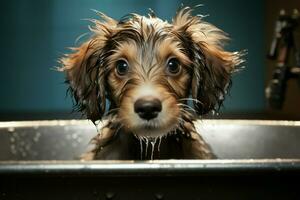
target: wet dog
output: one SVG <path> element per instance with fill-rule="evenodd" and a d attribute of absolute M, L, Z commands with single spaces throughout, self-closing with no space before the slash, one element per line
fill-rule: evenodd
<path fill-rule="evenodd" d="M 103 122 L 98 134 L 92 141 L 94 148 L 83 156 L 84 160 L 99 159 L 128 159 L 132 160 L 157 159 L 211 159 L 213 155 L 208 146 L 195 129 L 194 122 L 198 117 L 219 108 L 231 83 L 231 75 L 242 61 L 240 53 L 225 51 L 223 45 L 228 38 L 224 32 L 212 25 L 204 21 L 202 15 L 193 16 L 191 8 L 183 8 L 177 12 L 171 23 L 160 19 L 152 12 L 147 16 L 141 16 L 137 14 L 130 14 L 117 21 L 99 12 L 100 20 L 92 20 L 93 25 L 90 29 L 93 35 L 80 46 L 72 49 L 73 53 L 64 56 L 61 60 L 61 71 L 65 72 L 70 91 L 75 100 L 76 106 L 85 116 L 96 124 L 99 120 Z"/>

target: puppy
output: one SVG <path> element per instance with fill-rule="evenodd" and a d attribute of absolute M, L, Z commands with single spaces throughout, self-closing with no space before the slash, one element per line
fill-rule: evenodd
<path fill-rule="evenodd" d="M 98 134 L 92 139 L 93 149 L 82 157 L 86 160 L 100 159 L 133 160 L 158 159 L 211 159 L 213 155 L 208 146 L 197 132 L 194 125 L 195 120 L 205 114 L 220 107 L 231 82 L 231 75 L 242 61 L 240 53 L 223 50 L 223 44 L 228 38 L 224 32 L 212 25 L 204 21 L 202 16 L 192 16 L 192 9 L 187 7 L 178 11 L 171 23 L 160 19 L 152 12 L 147 16 L 141 16 L 137 14 L 130 14 L 117 21 L 99 12 L 100 20 L 91 20 L 94 24 L 90 28 L 92 35 L 88 40 L 76 48 L 72 48 L 73 52 L 60 59 L 61 65 L 60 70 L 66 73 L 66 81 L 69 86 L 69 90 L 74 98 L 76 108 L 95 124 L 99 121 L 103 122 Z"/>

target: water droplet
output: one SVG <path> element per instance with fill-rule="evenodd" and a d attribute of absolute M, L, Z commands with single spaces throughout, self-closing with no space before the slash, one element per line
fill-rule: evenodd
<path fill-rule="evenodd" d="M 31 146 L 30 144 L 27 144 L 25 147 L 26 150 L 29 151 Z"/>
<path fill-rule="evenodd" d="M 213 115 L 215 115 L 216 112 L 214 111 L 216 110 L 212 110 L 211 113 Z"/>
<path fill-rule="evenodd" d="M 15 142 L 15 138 L 13 137 L 11 137 L 10 140 L 13 144 Z"/>
<path fill-rule="evenodd" d="M 38 142 L 40 137 L 41 137 L 41 133 L 40 132 L 36 132 L 35 136 L 33 137 L 33 141 L 36 142 Z"/>
<path fill-rule="evenodd" d="M 16 154 L 17 154 L 16 146 L 13 144 L 10 146 L 10 149 L 11 153 L 15 155 Z"/>
<path fill-rule="evenodd" d="M 155 196 L 156 200 L 162 200 L 164 198 L 164 194 L 160 193 L 159 193 L 155 194 Z"/>
<path fill-rule="evenodd" d="M 15 128 L 13 127 L 9 127 L 8 130 L 8 132 L 14 132 L 15 130 Z"/>
<path fill-rule="evenodd" d="M 78 143 L 81 143 L 82 142 L 82 138 L 80 137 L 78 137 L 77 140 Z"/>
<path fill-rule="evenodd" d="M 107 192 L 105 195 L 106 199 L 109 200 L 113 199 L 115 195 L 113 192 Z"/>
<path fill-rule="evenodd" d="M 79 136 L 78 135 L 74 133 L 73 135 L 72 133 L 72 138 L 75 139 Z"/>
<path fill-rule="evenodd" d="M 28 154 L 24 151 L 21 152 L 22 157 L 26 157 L 27 155 Z"/>

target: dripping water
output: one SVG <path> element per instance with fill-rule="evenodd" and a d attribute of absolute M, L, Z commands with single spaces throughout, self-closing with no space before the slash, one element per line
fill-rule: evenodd
<path fill-rule="evenodd" d="M 156 138 L 151 138 L 140 136 L 135 135 L 139 141 L 140 147 L 140 157 L 141 161 L 144 157 L 147 158 L 148 154 L 149 144 L 150 142 L 151 148 L 151 152 L 150 159 L 153 160 L 154 156 L 154 154 L 156 143 L 158 143 L 157 147 L 157 151 L 160 152 L 160 148 L 163 136 L 155 137 Z M 143 142 L 144 144 L 145 142 L 145 148 L 144 146 Z"/>
<path fill-rule="evenodd" d="M 153 141 L 153 137 L 150 142 L 151 144 L 151 160 L 153 160 L 153 157 L 155 148 L 156 140 L 157 142 L 157 137 L 155 137 Z"/>
<path fill-rule="evenodd" d="M 161 135 L 158 139 L 159 139 L 158 147 L 157 148 L 158 152 L 160 152 L 160 149 L 162 137 Z"/>
<path fill-rule="evenodd" d="M 147 137 L 142 138 L 145 140 L 145 157 L 147 157 L 148 153 L 148 147 L 149 141 Z"/>
<path fill-rule="evenodd" d="M 143 139 L 140 137 L 138 137 L 140 144 L 140 151 L 141 161 L 143 158 Z"/>

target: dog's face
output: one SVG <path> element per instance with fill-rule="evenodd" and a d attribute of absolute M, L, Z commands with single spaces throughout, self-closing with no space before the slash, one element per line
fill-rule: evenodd
<path fill-rule="evenodd" d="M 164 135 L 179 127 L 185 121 L 191 119 L 187 100 L 192 99 L 194 106 L 193 110 L 198 114 L 204 114 L 213 109 L 222 102 L 225 92 L 230 81 L 230 74 L 241 61 L 238 54 L 224 51 L 222 47 L 222 42 L 227 39 L 223 32 L 211 25 L 202 21 L 201 17 L 191 15 L 191 9 L 183 9 L 177 14 L 172 23 L 166 22 L 152 15 L 146 17 L 133 14 L 119 21 L 114 20 L 100 13 L 103 21 L 94 20 L 95 26 L 90 29 L 94 34 L 89 41 L 76 48 L 74 53 L 62 58 L 63 70 L 67 72 L 67 78 L 79 109 L 85 113 L 89 119 L 95 121 L 102 118 L 105 111 L 106 99 L 111 103 L 107 115 L 113 115 L 116 122 L 120 124 L 129 132 L 142 136 L 155 137 Z"/>
<path fill-rule="evenodd" d="M 113 50 L 114 52 L 109 56 L 108 73 L 108 85 L 110 89 L 112 100 L 118 109 L 118 116 L 125 128 L 137 135 L 156 136 L 167 133 L 176 127 L 180 119 L 180 114 L 182 99 L 188 96 L 189 92 L 187 89 L 191 79 L 190 60 L 184 52 L 186 50 L 182 42 L 172 31 L 173 27 L 157 18 L 150 18 L 136 16 L 135 20 L 130 20 L 125 23 L 127 27 L 120 30 L 115 36 L 118 40 L 118 44 Z"/>

